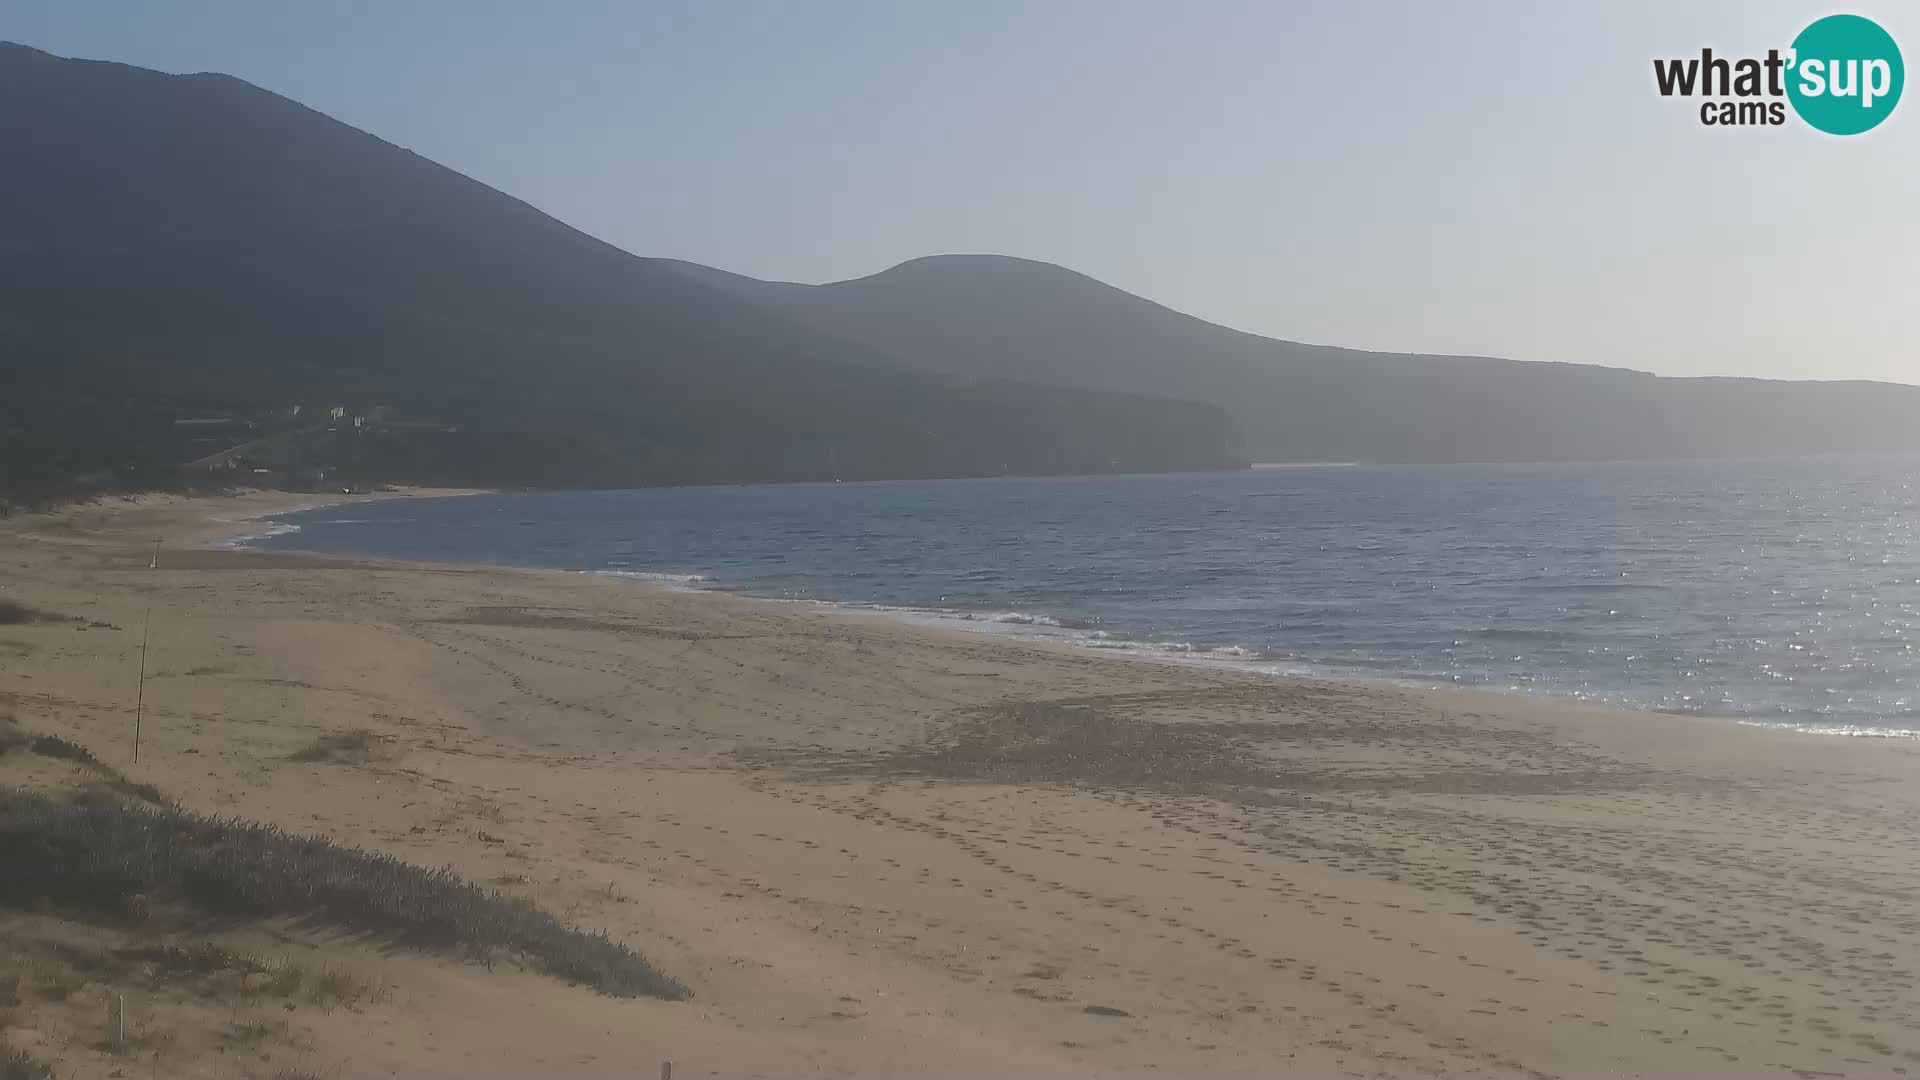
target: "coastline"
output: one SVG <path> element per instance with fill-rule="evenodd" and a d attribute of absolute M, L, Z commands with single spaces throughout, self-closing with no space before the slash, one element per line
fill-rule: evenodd
<path fill-rule="evenodd" d="M 1261 661 L 1242 661 L 1195 652 L 1185 654 L 1139 642 L 1140 648 L 1106 648 L 1071 637 L 1031 636 L 1000 627 L 991 614 L 872 604 L 863 605 L 825 599 L 766 596 L 698 585 L 710 579 L 703 575 L 620 570 L 583 570 L 552 567 L 520 567 L 484 562 L 442 562 L 341 555 L 293 548 L 272 548 L 272 553 L 330 561 L 345 561 L 401 569 L 579 576 L 603 579 L 621 588 L 636 588 L 691 597 L 713 597 L 744 604 L 799 608 L 832 619 L 869 621 L 941 635 L 979 636 L 1020 646 L 1065 651 L 1119 663 L 1163 666 L 1303 685 L 1345 688 L 1362 691 L 1466 696 L 1467 702 L 1486 697 L 1506 709 L 1528 704 L 1579 711 L 1600 724 L 1626 715 L 1648 722 L 1698 722 L 1718 732 L 1801 736 L 1812 734 L 1799 728 L 1710 714 L 1671 713 L 1581 701 L 1544 692 L 1437 684 L 1412 680 L 1306 670 L 1288 672 Z M 288 514 L 390 498 L 452 498 L 493 492 L 473 490 L 405 489 L 263 509 L 233 521 L 256 522 Z M 250 545 L 256 536 L 239 535 L 202 544 L 212 550 L 267 553 Z"/>
<path fill-rule="evenodd" d="M 1428 671 L 1391 671 L 1373 664 L 1358 668 L 1297 658 L 1277 657 L 1234 643 L 1211 645 L 1113 635 L 1097 626 L 1048 611 L 922 606 L 901 603 L 774 595 L 718 585 L 707 573 L 604 568 L 532 567 L 490 562 L 396 559 L 398 563 L 524 570 L 540 569 L 591 576 L 632 585 L 696 594 L 724 595 L 762 603 L 804 606 L 850 618 L 880 618 L 902 625 L 979 634 L 1016 642 L 1064 646 L 1126 661 L 1194 667 L 1286 680 L 1305 680 L 1379 689 L 1492 694 L 1551 707 L 1569 705 L 1694 721 L 1809 736 L 1899 740 L 1920 739 L 1920 729 L 1827 722 L 1808 716 L 1772 716 L 1764 711 L 1666 707 L 1630 696 L 1607 696 L 1542 682 L 1495 685 Z M 299 524 L 273 524 L 263 532 L 237 535 L 214 546 L 249 550 L 259 542 L 299 531 Z M 304 549 L 295 542 L 260 549 L 292 555 L 389 561 L 386 556 Z M 343 498 L 264 510 L 245 519 L 253 522 L 366 499 Z M 438 498 L 494 492 L 422 490 L 397 494 Z"/>
<path fill-rule="evenodd" d="M 252 492 L 236 498 L 251 498 L 262 504 L 237 517 L 216 516 L 212 519 L 224 524 L 251 526 L 269 522 L 260 532 L 249 532 L 238 530 L 204 539 L 201 546 L 225 550 L 243 550 L 260 541 L 299 530 L 298 526 L 269 520 L 282 516 L 344 505 L 401 499 L 437 499 L 465 497 L 495 493 L 485 489 L 402 488 L 324 496 L 266 491 Z M 301 500 L 290 504 L 282 501 L 291 497 Z"/>
<path fill-rule="evenodd" d="M 424 866 L 447 866 L 634 945 L 695 989 L 693 1002 L 619 1001 L 525 973 L 408 954 L 351 954 L 396 987 L 391 1003 L 290 1014 L 291 1036 L 316 1069 L 350 1075 L 608 1075 L 671 1059 L 684 1074 L 983 1075 L 1792 1075 L 1795 1070 L 1885 1074 L 1920 1063 L 1920 1040 L 1903 1021 L 1920 1009 L 1920 875 L 1908 843 L 1920 810 L 1920 752 L 1900 740 L 1828 739 L 1459 689 L 1418 690 L 1132 662 L 1073 647 L 561 572 L 209 549 L 234 512 L 283 513 L 261 498 L 134 503 L 0 525 L 0 596 L 67 619 L 0 627 L 0 686 L 27 729 L 61 733 L 193 810 L 346 839 Z M 18 1038 L 67 1074 L 107 1071 L 84 1036 L 47 1023 Z M 155 626 L 145 688 L 146 742 L 137 766 L 126 753 L 143 610 Z M 361 730 L 374 749 L 354 761 L 300 761 L 316 738 Z M 288 927 L 275 932 L 324 958 L 351 947 Z M 180 1055 L 160 1072 L 207 1071 Z"/>

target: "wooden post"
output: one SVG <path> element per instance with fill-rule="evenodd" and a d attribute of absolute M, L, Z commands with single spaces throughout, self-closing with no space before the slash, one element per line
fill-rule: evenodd
<path fill-rule="evenodd" d="M 663 1059 L 660 1064 L 660 1070 L 659 1072 L 660 1080 L 672 1080 L 672 1064 L 670 1060 Z"/>

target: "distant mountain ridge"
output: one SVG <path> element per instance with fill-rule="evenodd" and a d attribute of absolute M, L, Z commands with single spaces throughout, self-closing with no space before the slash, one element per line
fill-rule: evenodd
<path fill-rule="evenodd" d="M 1461 356 L 1370 352 L 1272 339 L 1211 324 L 1052 264 L 992 255 L 948 255 L 916 259 L 867 277 L 816 286 L 758 280 L 688 263 L 677 264 L 687 277 L 723 288 L 837 336 L 866 343 L 925 370 L 958 375 L 1009 375 L 1061 385 L 1183 397 L 1228 408 L 1247 434 L 1249 452 L 1258 461 L 1416 462 L 1610 460 L 1920 452 L 1920 387 L 1866 382 L 1784 382 L 1752 379 L 1670 378 L 1619 368 Z"/>
<path fill-rule="evenodd" d="M 171 75 L 114 63 L 63 59 L 18 44 L 0 48 L 0 447 L 0 474 L 58 473 L 180 457 L 165 435 L 175 419 L 223 410 L 253 418 L 334 401 L 444 422 L 446 437 L 384 435 L 351 443 L 359 471 L 378 478 L 489 485 L 574 486 L 1225 468 L 1245 464 L 1237 431 L 1220 409 L 1184 402 L 912 370 L 872 345 L 842 339 L 684 274 L 673 264 L 632 256 L 463 175 L 246 82 L 223 75 Z M 312 465 L 348 454 L 337 430 L 302 452 Z"/>
<path fill-rule="evenodd" d="M 224 414 L 258 446 L 228 459 L 271 468 L 334 465 L 362 478 L 494 486 L 587 486 L 1236 468 L 1250 460 L 1396 462 L 1607 460 L 1908 453 L 1920 450 L 1920 388 L 1887 384 L 1665 378 L 1623 369 L 1477 357 L 1381 353 L 1283 341 L 1217 326 L 1052 264 L 992 255 L 927 256 L 863 278 L 823 285 L 766 282 L 690 263 L 633 256 L 418 155 L 228 75 L 175 75 L 0 43 L 0 411 L 0 495 L 103 470 L 157 475 L 220 450 L 212 428 L 175 422 Z M 291 407 L 342 404 L 400 422 L 341 431 Z"/>

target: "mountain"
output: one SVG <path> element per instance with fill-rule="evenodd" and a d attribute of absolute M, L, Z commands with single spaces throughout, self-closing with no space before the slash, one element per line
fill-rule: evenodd
<path fill-rule="evenodd" d="M 1113 392 L 1031 385 L 992 376 L 935 374 L 903 366 L 883 348 L 839 337 L 684 273 L 676 264 L 629 255 L 476 181 L 272 93 L 225 75 L 172 75 L 0 43 L 0 488 L 57 484 L 76 469 L 166 470 L 220 441 L 176 439 L 182 425 L 225 420 L 260 441 L 259 460 L 354 467 L 375 479 L 554 486 L 1222 468 L 1244 464 L 1237 432 L 1219 408 Z M 365 429 L 313 423 L 336 405 L 384 420 Z"/>
<path fill-rule="evenodd" d="M 839 337 L 863 342 L 930 372 L 982 377 L 1019 377 L 1061 385 L 1190 398 L 1228 408 L 1245 431 L 1251 456 L 1260 461 L 1416 462 L 1610 460 L 1902 453 L 1920 449 L 1920 387 L 1864 382 L 1794 382 L 1717 378 L 1667 378 L 1625 369 L 1459 356 L 1367 352 L 1272 339 L 1208 323 L 1055 265 L 999 256 L 949 255 L 914 260 L 868 277 L 818 286 L 762 281 L 687 263 L 677 264 L 687 278 L 724 289 Z"/>

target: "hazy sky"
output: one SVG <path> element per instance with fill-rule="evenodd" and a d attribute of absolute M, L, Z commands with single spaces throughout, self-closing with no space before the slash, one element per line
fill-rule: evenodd
<path fill-rule="evenodd" d="M 1803 127 L 1703 128 L 1694 105 L 1656 95 L 1653 57 L 1763 53 L 1835 9 L 1872 16 L 1920 63 L 1920 8 L 1876 0 L 1838 9 L 1806 3 L 1354 3 L 894 0 L 859 2 L 346 2 L 310 3 L 5 0 L 0 36 L 51 51 L 177 71 L 223 70 L 294 98 L 509 192 L 636 254 L 676 256 L 762 277 L 815 282 L 860 276 L 925 253 L 989 251 L 1057 262 L 1204 318 L 1272 336 L 1353 346 L 1605 363 L 1669 373 L 1920 379 L 1920 90 L 1873 133 L 1843 140 Z"/>

